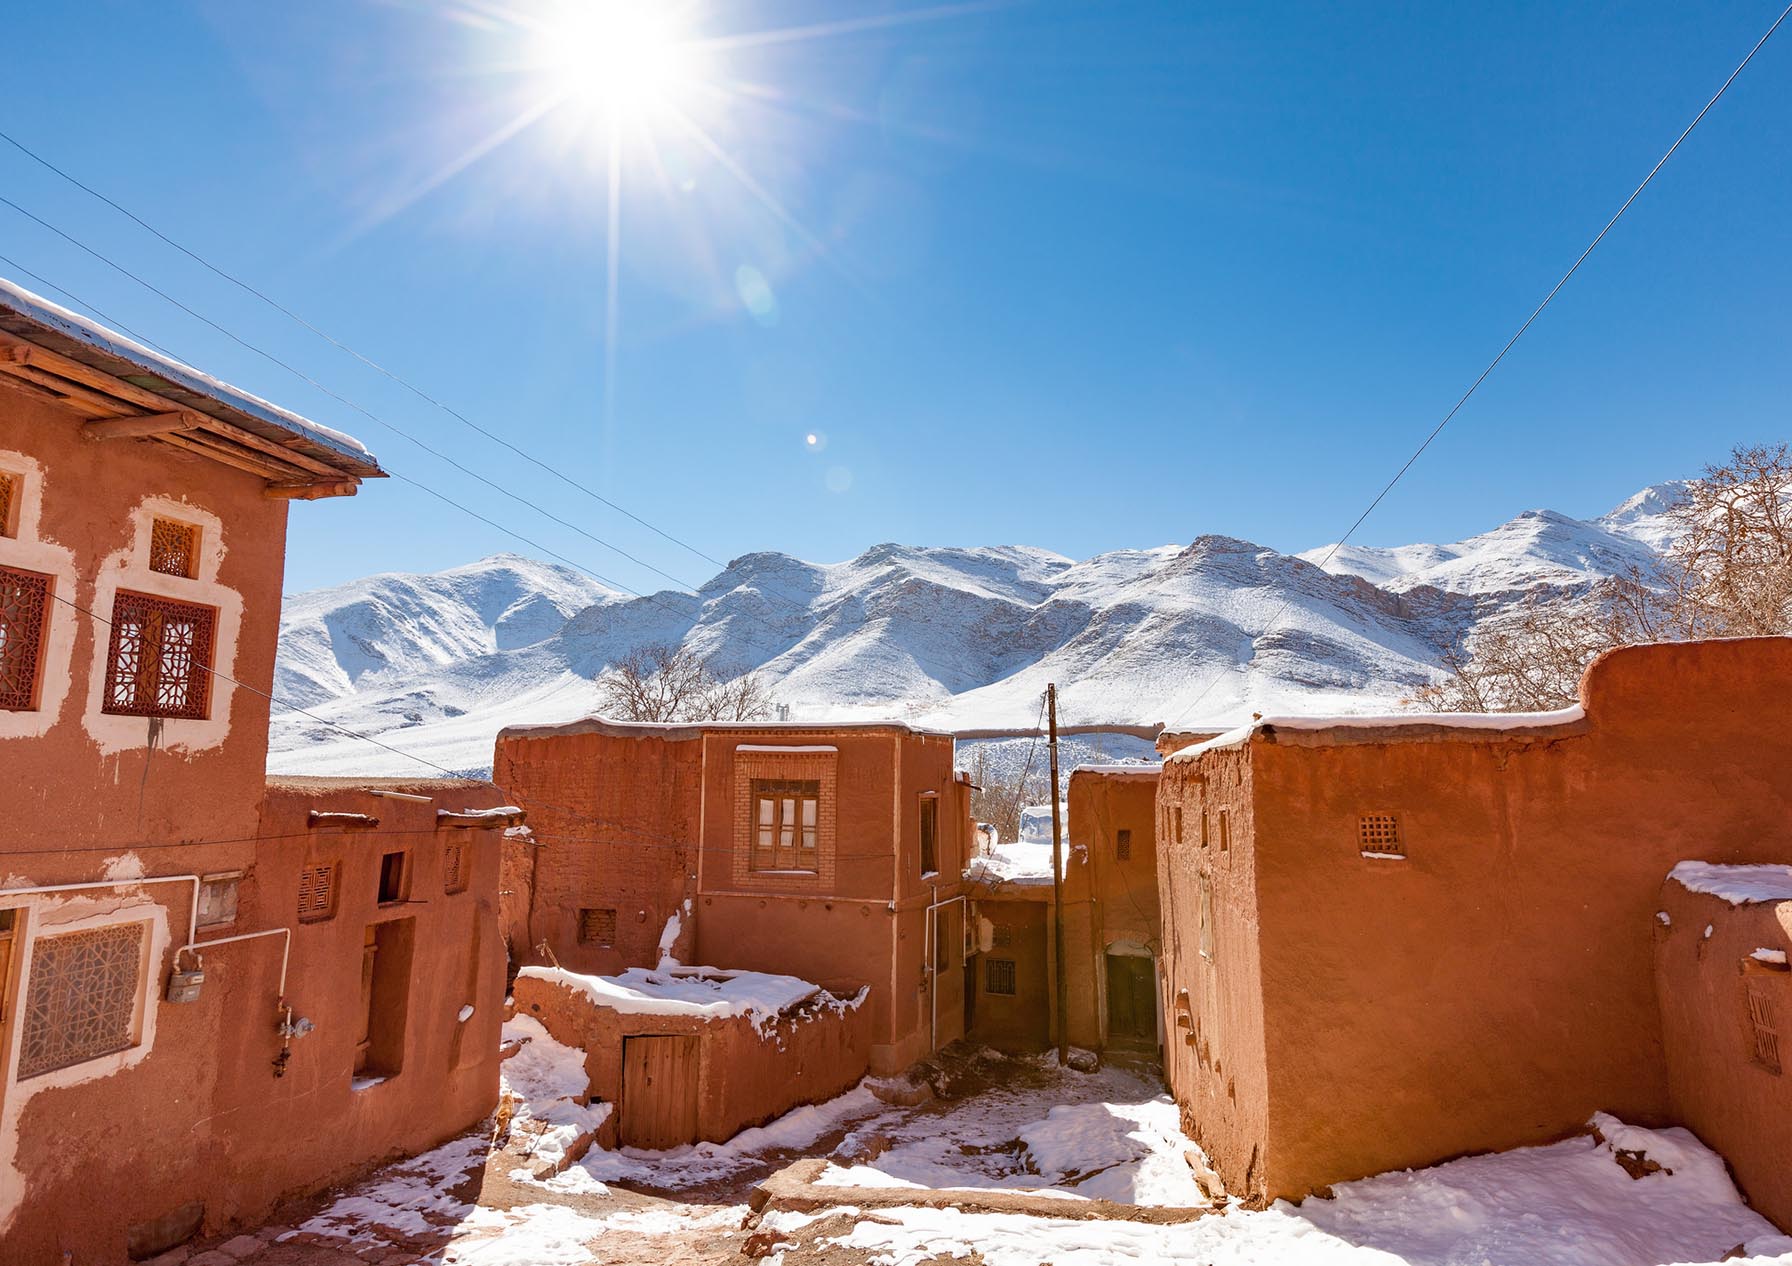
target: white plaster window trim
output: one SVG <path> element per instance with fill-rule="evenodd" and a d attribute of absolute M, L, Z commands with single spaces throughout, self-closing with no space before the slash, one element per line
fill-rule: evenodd
<path fill-rule="evenodd" d="M 159 722 L 164 748 L 198 751 L 219 747 L 228 738 L 237 690 L 234 684 L 242 626 L 243 600 L 239 593 L 216 582 L 225 551 L 221 520 L 214 514 L 184 501 L 148 495 L 131 511 L 132 537 L 131 545 L 106 557 L 99 565 L 91 609 L 100 619 L 93 621 L 94 644 L 83 725 L 105 756 L 143 746 L 150 726 Z M 120 589 L 212 608 L 216 612 L 208 713 L 206 720 L 116 715 L 103 711 L 113 608 Z M 201 528 L 198 576 L 190 579 L 153 571 L 148 565 L 150 532 L 156 517 L 178 519 Z"/>
<path fill-rule="evenodd" d="M 153 995 L 170 942 L 168 908 L 139 892 L 98 898 L 86 894 L 68 897 L 43 894 L 28 896 L 18 908 L 24 911 L 22 932 L 15 930 L 15 954 L 21 959 L 14 996 L 15 1017 L 27 997 L 38 938 L 133 922 L 148 924 L 133 1025 L 137 1040 L 132 1046 L 19 1081 L 17 1073 L 25 1024 L 10 1021 L 0 1062 L 4 1068 L 4 1094 L 0 1096 L 0 1235 L 9 1229 L 29 1194 L 28 1177 L 16 1168 L 21 1122 L 28 1102 L 39 1093 L 104 1079 L 142 1062 L 154 1047 L 158 1009 Z"/>
<path fill-rule="evenodd" d="M 45 481 L 41 463 L 21 452 L 0 449 L 0 470 L 19 477 L 16 534 L 0 538 L 0 565 L 50 576 L 51 582 L 40 655 L 37 706 L 31 710 L 0 710 L 0 739 L 41 737 L 55 726 L 71 688 L 73 651 L 79 616 L 69 602 L 80 602 L 74 551 L 41 538 L 41 527 Z"/>

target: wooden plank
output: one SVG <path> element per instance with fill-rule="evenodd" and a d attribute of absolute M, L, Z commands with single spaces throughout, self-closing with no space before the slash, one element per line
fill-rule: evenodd
<path fill-rule="evenodd" d="M 114 416 L 131 411 L 131 405 L 100 393 L 87 390 L 56 375 L 39 369 L 23 360 L 0 358 L 0 373 L 29 382 L 53 392 L 63 402 L 99 416 Z"/>
<path fill-rule="evenodd" d="M 155 437 L 156 441 L 177 447 L 202 457 L 218 461 L 268 480 L 290 482 L 303 477 L 303 473 L 290 468 L 281 468 L 271 461 L 248 453 L 230 451 L 216 444 L 208 444 L 199 438 L 200 432 L 179 432 Z"/>
<path fill-rule="evenodd" d="M 270 483 L 264 490 L 264 497 L 277 500 L 310 500 L 357 495 L 359 480 L 296 482 Z"/>
<path fill-rule="evenodd" d="M 644 1035 L 623 1038 L 623 1086 L 619 1129 L 622 1145 L 662 1150 L 697 1140 L 697 1101 L 699 1056 L 698 1037 L 691 1035 Z"/>
<path fill-rule="evenodd" d="M 154 414 L 132 415 L 88 422 L 83 425 L 81 434 L 90 439 L 101 440 L 150 436 L 194 429 L 201 420 L 199 415 L 186 411 L 177 411 Z"/>

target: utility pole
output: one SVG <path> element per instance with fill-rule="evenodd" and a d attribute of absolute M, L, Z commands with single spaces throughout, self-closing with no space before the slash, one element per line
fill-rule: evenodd
<path fill-rule="evenodd" d="M 1052 823 L 1053 936 L 1056 967 L 1055 993 L 1056 1033 L 1059 1064 L 1065 1067 L 1068 1057 L 1067 1024 L 1067 984 L 1063 922 L 1063 860 L 1062 827 L 1059 788 L 1058 733 L 1055 683 L 1049 683 L 1046 690 L 1049 730 L 1050 788 Z"/>

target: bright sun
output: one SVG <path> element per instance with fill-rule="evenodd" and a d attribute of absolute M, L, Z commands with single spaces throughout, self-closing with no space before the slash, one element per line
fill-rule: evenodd
<path fill-rule="evenodd" d="M 576 0 L 566 4 L 536 33 L 540 57 L 560 98 L 614 116 L 638 115 L 660 107 L 675 106 L 680 89 L 687 86 L 694 71 L 691 46 L 674 21 L 675 6 L 648 0 Z"/>

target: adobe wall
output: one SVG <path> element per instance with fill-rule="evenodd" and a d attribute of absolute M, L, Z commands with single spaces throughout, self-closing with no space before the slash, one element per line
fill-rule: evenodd
<path fill-rule="evenodd" d="M 1182 1128 L 1200 1143 L 1229 1190 L 1240 1195 L 1263 1194 L 1272 1078 L 1266 1059 L 1265 984 L 1253 830 L 1253 770 L 1247 751 L 1214 752 L 1197 764 L 1173 761 L 1165 764 L 1159 785 L 1157 868 L 1162 927 L 1161 1009 L 1166 1031 L 1164 1058 L 1165 1078 L 1179 1106 Z M 1223 810 L 1227 825 L 1222 836 L 1218 818 Z"/>
<path fill-rule="evenodd" d="M 1145 951 L 1156 961 L 1161 938 L 1156 847 L 1158 768 L 1123 772 L 1076 770 L 1069 777 L 1067 839 L 1074 849 L 1065 884 L 1069 1041 L 1074 1045 L 1094 1050 L 1106 1047 L 1108 1034 L 1107 956 L 1111 948 L 1126 953 Z M 1117 832 L 1130 830 L 1130 858 L 1118 857 Z"/>
<path fill-rule="evenodd" d="M 1649 933 L 1662 875 L 1688 854 L 1714 861 L 1771 860 L 1786 854 L 1792 813 L 1792 713 L 1774 703 L 1792 691 L 1792 638 L 1627 648 L 1597 660 L 1582 686 L 1587 720 L 1525 734 L 1422 727 L 1405 731 L 1279 729 L 1249 742 L 1269 1104 L 1263 1181 L 1270 1195 L 1296 1195 L 1321 1185 L 1473 1151 L 1538 1143 L 1578 1129 L 1596 1109 L 1647 1125 L 1672 1119 Z M 1407 857 L 1366 858 L 1358 847 L 1359 814 L 1397 814 Z M 1213 753 L 1197 763 L 1201 772 L 1238 757 Z"/>
<path fill-rule="evenodd" d="M 826 1101 L 852 1088 L 867 1072 L 871 1042 L 870 1015 L 861 1001 L 824 997 L 766 1023 L 762 1032 L 746 1017 L 709 1018 L 685 1015 L 626 1014 L 597 1004 L 588 994 L 562 982 L 526 976 L 517 978 L 513 995 L 518 1013 L 538 1018 L 555 1040 L 586 1052 L 585 1066 L 592 1100 L 618 1105 L 598 1130 L 599 1145 L 617 1147 L 624 1087 L 623 1043 L 629 1036 L 692 1035 L 699 1039 L 697 1136 L 687 1141 L 725 1142 L 741 1130 L 771 1121 L 798 1106 Z"/>
<path fill-rule="evenodd" d="M 437 831 L 435 806 L 382 800 L 324 780 L 287 780 L 270 786 L 258 841 L 225 854 L 206 848 L 162 851 L 142 867 L 147 875 L 239 869 L 237 918 L 202 933 L 200 949 L 206 980 L 195 1003 L 162 1002 L 176 947 L 186 941 L 191 885 L 174 883 L 30 900 L 27 938 L 14 964 L 22 976 L 38 934 L 72 930 L 103 920 L 149 920 L 153 930 L 138 1044 L 123 1052 L 17 1082 L 20 1025 L 8 1034 L 6 1100 L 0 1122 L 0 1192 L 10 1219 L 0 1234 L 0 1260 L 123 1260 L 129 1228 L 189 1213 L 207 1234 L 254 1222 L 283 1196 L 315 1189 L 396 1155 L 420 1151 L 479 1122 L 495 1104 L 503 963 L 497 925 L 497 830 Z M 408 1005 L 398 1028 L 399 1072 L 359 1092 L 349 1086 L 363 1009 L 358 990 L 366 926 L 409 920 Z M 282 1076 L 276 1076 L 279 977 L 284 933 L 205 948 L 208 941 L 270 929 L 291 930 L 286 999 L 316 1030 L 294 1042 Z M 337 863 L 337 906 L 328 921 L 301 924 L 297 916 L 300 867 L 322 859 Z M 375 903 L 381 853 L 399 849 L 414 857 L 406 903 L 380 910 Z M 454 809 L 496 805 L 500 794 L 490 785 L 415 783 L 403 788 Z M 307 827 L 312 807 L 380 816 L 379 830 L 347 833 Z M 442 848 L 451 839 L 466 843 L 467 890 L 443 892 Z"/>
<path fill-rule="evenodd" d="M 176 841 L 239 840 L 253 835 L 265 761 L 269 705 L 261 695 L 212 678 L 207 720 L 155 719 L 106 715 L 101 703 L 114 597 L 121 588 L 216 608 L 215 666 L 221 674 L 266 690 L 272 679 L 284 562 L 287 502 L 266 499 L 263 479 L 149 440 L 86 440 L 77 415 L 10 390 L 0 390 L 0 470 L 23 477 L 16 535 L 0 535 L 0 565 L 48 575 L 60 600 L 50 600 L 37 709 L 0 712 L 0 762 L 13 795 L 0 852 L 27 847 L 35 850 L 160 847 Z M 200 527 L 199 576 L 188 580 L 148 570 L 149 522 L 158 514 Z M 31 876 L 66 880 L 93 877 L 97 852 L 58 858 L 53 875 L 39 860 Z"/>
<path fill-rule="evenodd" d="M 1045 892 L 1007 898 L 982 896 L 975 902 L 979 953 L 972 965 L 975 975 L 974 1022 L 969 1036 L 980 1043 L 1007 1052 L 1035 1052 L 1051 1045 L 1049 955 L 1049 889 Z M 989 961 L 1001 958 L 1015 963 L 1015 991 L 1011 996 L 989 992 Z"/>
<path fill-rule="evenodd" d="M 1792 901 L 1734 906 L 1719 897 L 1692 893 L 1672 879 L 1663 885 L 1658 902 L 1667 922 L 1652 920 L 1656 993 L 1661 1015 L 1671 1115 L 1724 1157 L 1749 1203 L 1784 1229 L 1792 1223 L 1792 1071 L 1792 972 L 1753 957 L 1758 949 L 1792 951 Z M 1780 1071 L 1760 1061 L 1751 1002 L 1775 1039 Z"/>
<path fill-rule="evenodd" d="M 493 779 L 515 803 L 527 810 L 532 838 L 508 844 L 503 919 L 504 937 L 517 964 L 545 964 L 535 948 L 546 940 L 561 967 L 588 974 L 609 974 L 630 966 L 656 966 L 660 937 L 669 919 L 692 894 L 702 803 L 702 742 L 695 736 L 668 739 L 639 733 L 622 736 L 595 731 L 534 737 L 501 734 L 495 746 Z M 580 940 L 580 909 L 614 910 L 616 939 L 609 945 Z"/>

